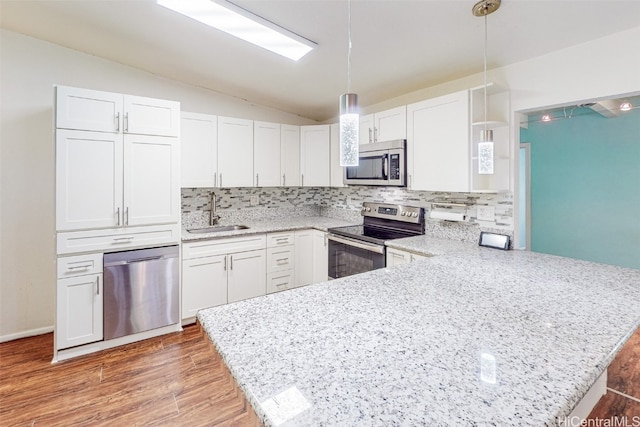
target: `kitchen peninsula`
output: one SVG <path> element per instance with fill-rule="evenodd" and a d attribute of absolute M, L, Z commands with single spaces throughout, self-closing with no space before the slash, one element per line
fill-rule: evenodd
<path fill-rule="evenodd" d="M 619 349 L 640 323 L 640 271 L 528 252 L 494 250 L 470 244 L 425 237 L 394 240 L 394 248 L 435 256 L 398 267 L 383 269 L 201 311 L 197 316 L 245 394 L 266 425 L 508 425 L 555 426 L 566 417 L 605 370 Z"/>

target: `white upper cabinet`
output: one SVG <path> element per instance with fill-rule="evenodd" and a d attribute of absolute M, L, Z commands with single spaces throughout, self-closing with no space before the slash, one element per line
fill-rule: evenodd
<path fill-rule="evenodd" d="M 407 135 L 406 105 L 398 107 L 374 114 L 374 119 L 375 125 L 374 129 L 375 141 L 378 142 L 402 139 L 406 139 Z"/>
<path fill-rule="evenodd" d="M 217 116 L 203 114 L 182 112 L 180 146 L 181 154 L 181 187 L 195 188 L 200 187 L 217 187 Z"/>
<path fill-rule="evenodd" d="M 282 179 L 281 186 L 296 187 L 300 186 L 300 126 L 282 124 L 281 127 L 281 143 L 280 147 L 281 151 L 281 171 Z"/>
<path fill-rule="evenodd" d="M 253 159 L 255 180 L 254 185 L 257 187 L 274 187 L 282 185 L 281 166 L 281 125 L 277 123 L 254 121 L 254 130 Z"/>
<path fill-rule="evenodd" d="M 178 102 L 128 95 L 124 95 L 124 119 L 123 128 L 125 133 L 148 135 L 169 136 L 176 137 L 180 135 L 180 105 Z"/>
<path fill-rule="evenodd" d="M 178 222 L 180 214 L 180 202 L 178 142 L 176 138 L 141 135 L 124 135 L 61 129 L 56 132 L 56 227 L 58 231 L 172 223 Z"/>
<path fill-rule="evenodd" d="M 373 113 L 366 115 L 360 115 L 359 140 L 361 145 L 370 143 L 374 142 L 374 133 L 373 135 L 375 125 Z"/>
<path fill-rule="evenodd" d="M 406 105 L 376 113 L 363 116 L 360 117 L 360 144 L 376 142 L 380 142 L 407 138 L 407 112 Z"/>
<path fill-rule="evenodd" d="M 123 136 L 119 134 L 99 132 L 77 131 L 62 129 L 56 131 L 56 230 L 66 230 L 113 227 L 120 225 L 122 220 L 123 182 Z"/>
<path fill-rule="evenodd" d="M 340 165 L 340 126 L 338 122 L 337 124 L 331 124 L 330 139 L 330 187 L 344 187 L 343 169 Z"/>
<path fill-rule="evenodd" d="M 330 125 L 309 125 L 311 126 L 301 126 L 301 185 L 307 187 L 326 187 L 330 185 Z"/>
<path fill-rule="evenodd" d="M 142 135 L 124 135 L 124 225 L 130 226 L 158 224 L 178 222 L 180 218 L 180 184 L 178 142 L 177 138 Z"/>
<path fill-rule="evenodd" d="M 409 186 L 413 190 L 466 192 L 470 190 L 469 139 L 470 122 L 469 117 L 469 90 L 463 91 L 409 105 L 407 107 L 407 125 L 408 133 L 407 137 L 409 176 Z"/>
<path fill-rule="evenodd" d="M 178 102 L 172 101 L 70 87 L 56 86 L 56 127 L 62 129 L 86 130 L 104 132 L 126 133 L 178 137 L 180 133 L 180 106 Z"/>
<path fill-rule="evenodd" d="M 123 94 L 60 86 L 56 86 L 56 128 L 65 129 L 88 130 L 102 132 L 122 132 L 123 106 Z"/>
<path fill-rule="evenodd" d="M 253 121 L 244 119 L 233 118 L 218 116 L 218 187 L 251 187 L 254 185 L 253 162 Z"/>

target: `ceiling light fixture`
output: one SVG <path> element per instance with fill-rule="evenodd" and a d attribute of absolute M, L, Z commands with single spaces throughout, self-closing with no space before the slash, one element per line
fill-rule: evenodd
<path fill-rule="evenodd" d="M 487 16 L 497 10 L 500 6 L 502 0 L 481 0 L 474 5 L 472 9 L 473 15 L 477 17 L 484 17 L 484 68 L 483 72 L 484 78 L 484 131 L 482 132 L 481 141 L 478 145 L 478 174 L 494 174 L 494 154 L 493 131 L 487 129 L 487 46 Z"/>
<path fill-rule="evenodd" d="M 339 107 L 340 117 L 340 166 L 357 166 L 359 161 L 359 124 L 358 101 L 357 94 L 350 93 L 351 81 L 351 51 L 352 47 L 351 34 L 351 0 L 348 0 L 348 45 L 347 68 L 347 93 L 341 95 Z"/>
<path fill-rule="evenodd" d="M 227 1 L 221 0 L 157 0 L 157 4 L 184 15 L 212 27 L 292 60 L 297 61 L 313 49 L 317 44 Z"/>
<path fill-rule="evenodd" d="M 632 108 L 632 104 L 629 102 L 622 102 L 620 105 L 620 110 L 623 111 L 630 111 Z"/>
<path fill-rule="evenodd" d="M 549 114 L 545 114 L 541 117 L 541 121 L 544 122 L 550 122 L 551 120 L 551 116 Z"/>

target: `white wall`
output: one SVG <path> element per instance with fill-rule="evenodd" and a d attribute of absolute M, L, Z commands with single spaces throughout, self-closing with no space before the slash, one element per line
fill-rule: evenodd
<path fill-rule="evenodd" d="M 0 341 L 34 333 L 51 330 L 54 320 L 55 265 L 54 226 L 54 183 L 53 86 L 57 84 L 132 94 L 181 101 L 182 110 L 293 124 L 312 124 L 316 122 L 292 114 L 254 105 L 237 98 L 171 81 L 142 71 L 8 31 L 2 30 L 0 34 L 0 139 Z"/>
<path fill-rule="evenodd" d="M 2 30 L 0 43 L 1 77 L 1 132 L 0 283 L 0 338 L 48 328 L 53 324 L 54 260 L 52 102 L 54 84 L 60 84 L 179 100 L 184 110 L 304 125 L 300 117 L 250 105 L 234 98 L 169 81 L 140 71 Z M 637 51 L 640 27 L 633 29 L 527 61 L 491 71 L 489 79 L 508 85 L 512 92 L 512 110 L 519 111 L 640 91 L 640 56 Z M 482 76 L 479 74 L 422 90 L 369 107 L 364 112 L 373 112 L 483 84 Z M 518 128 L 516 123 L 512 130 L 515 145 L 519 141 Z"/>

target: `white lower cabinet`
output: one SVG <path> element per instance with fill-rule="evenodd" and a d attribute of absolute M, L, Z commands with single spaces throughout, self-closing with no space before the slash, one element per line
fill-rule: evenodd
<path fill-rule="evenodd" d="M 270 233 L 267 237 L 267 293 L 272 293 L 290 289 L 295 287 L 295 232 L 285 232 L 283 233 Z"/>
<path fill-rule="evenodd" d="M 266 238 L 263 234 L 235 238 L 231 238 L 193 242 L 183 244 L 182 279 L 182 319 L 192 319 L 200 309 L 211 307 L 267 294 L 266 293 Z"/>
<path fill-rule="evenodd" d="M 103 314 L 102 253 L 68 257 L 62 257 L 58 259 L 57 302 L 55 338 L 55 346 L 58 350 L 103 340 Z"/>
<path fill-rule="evenodd" d="M 386 257 L 386 263 L 387 267 L 392 267 L 398 265 L 406 264 L 414 261 L 427 258 L 426 256 L 416 254 L 409 252 L 396 249 L 387 248 Z"/>
<path fill-rule="evenodd" d="M 295 231 L 295 278 L 296 286 L 302 286 L 314 283 L 322 282 L 328 280 L 328 250 L 327 246 L 326 233 L 318 230 L 311 229 Z"/>

